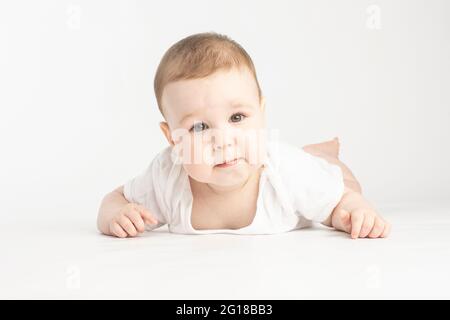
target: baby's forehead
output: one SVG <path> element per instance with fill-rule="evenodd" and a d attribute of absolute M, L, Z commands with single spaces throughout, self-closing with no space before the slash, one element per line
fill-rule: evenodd
<path fill-rule="evenodd" d="M 185 111 L 191 112 L 196 109 L 208 109 L 208 107 L 227 107 L 232 108 L 238 106 L 253 105 L 259 101 L 258 89 L 255 80 L 250 72 L 246 72 L 234 70 L 224 70 L 203 78 L 180 80 L 169 83 L 164 89 L 162 102 L 165 110 L 170 111 L 171 109 L 179 113 Z"/>

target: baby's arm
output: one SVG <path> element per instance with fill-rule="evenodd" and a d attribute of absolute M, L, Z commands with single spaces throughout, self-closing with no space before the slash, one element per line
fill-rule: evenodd
<path fill-rule="evenodd" d="M 340 201 L 331 214 L 322 224 L 349 233 L 353 239 L 358 238 L 363 238 L 367 237 L 372 238 L 387 237 L 391 228 L 390 223 L 386 221 L 380 216 L 369 202 L 359 193 L 345 187 L 345 192 Z"/>
<path fill-rule="evenodd" d="M 312 155 L 323 159 L 330 163 L 340 167 L 343 174 L 343 180 L 345 187 L 345 191 L 340 201 L 328 218 L 321 223 L 327 226 L 336 228 L 338 230 L 350 233 L 352 238 L 365 237 L 375 238 L 380 237 L 386 237 L 390 231 L 390 224 L 381 217 L 371 205 L 362 195 L 360 184 L 347 166 L 339 160 L 338 156 L 339 150 L 335 143 L 339 143 L 335 137 L 335 141 L 303 146 L 304 151 Z"/>
<path fill-rule="evenodd" d="M 103 233 L 103 234 L 115 236 L 122 238 L 129 236 L 133 237 L 145 231 L 145 223 L 154 224 L 158 223 L 157 219 L 144 207 L 138 204 L 128 202 L 124 196 L 123 191 L 123 185 L 115 190 L 109 193 L 103 198 L 98 215 L 97 224 L 99 231 Z"/>

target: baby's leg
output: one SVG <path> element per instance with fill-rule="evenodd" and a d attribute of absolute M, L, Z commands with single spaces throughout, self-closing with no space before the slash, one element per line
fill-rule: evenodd
<path fill-rule="evenodd" d="M 360 184 L 349 168 L 345 164 L 339 160 L 339 142 L 337 137 L 332 140 L 321 143 L 308 145 L 303 147 L 304 151 L 313 155 L 324 159 L 331 163 L 339 166 L 342 170 L 344 178 L 344 182 L 345 186 L 357 192 L 362 193 Z"/>

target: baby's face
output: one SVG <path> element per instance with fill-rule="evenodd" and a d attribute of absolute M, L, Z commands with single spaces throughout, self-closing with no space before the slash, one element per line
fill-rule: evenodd
<path fill-rule="evenodd" d="M 162 97 L 163 110 L 167 123 L 162 123 L 161 128 L 179 156 L 186 171 L 190 177 L 200 182 L 218 186 L 230 186 L 242 184 L 260 167 L 265 155 L 264 134 L 265 125 L 264 106 L 264 99 L 260 99 L 256 82 L 249 70 L 245 68 L 239 69 L 233 68 L 229 70 L 220 70 L 205 78 L 184 80 L 169 83 L 164 89 Z"/>

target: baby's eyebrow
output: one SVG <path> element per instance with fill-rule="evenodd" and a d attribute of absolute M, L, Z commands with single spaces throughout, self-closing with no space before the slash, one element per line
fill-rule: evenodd
<path fill-rule="evenodd" d="M 184 116 L 183 117 L 180 122 L 181 123 L 183 123 L 187 119 L 195 115 L 196 113 L 196 111 L 192 111 L 194 112 L 191 112 L 188 114 Z"/>
<path fill-rule="evenodd" d="M 254 104 L 248 103 L 244 103 L 238 102 L 236 103 L 232 103 L 231 106 L 233 109 L 247 109 L 249 110 L 254 108 L 253 105 Z"/>

